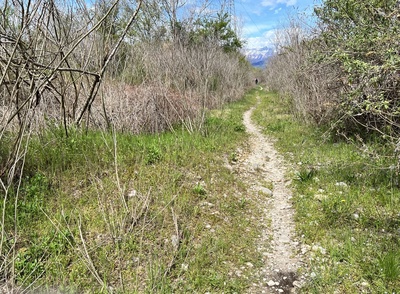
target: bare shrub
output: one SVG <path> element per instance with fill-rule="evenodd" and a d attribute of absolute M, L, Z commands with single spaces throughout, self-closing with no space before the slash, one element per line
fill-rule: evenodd
<path fill-rule="evenodd" d="M 201 108 L 197 103 L 198 99 L 172 91 L 162 85 L 156 84 L 149 85 L 145 84 L 138 86 L 130 86 L 122 83 L 108 82 L 103 85 L 101 93 L 101 98 L 104 102 L 105 112 L 102 111 L 100 103 L 96 103 L 93 108 L 93 112 L 103 115 L 92 117 L 92 124 L 102 127 L 105 127 L 106 120 L 117 129 L 121 131 L 133 133 L 157 133 L 173 127 L 177 123 L 196 118 Z"/>
<path fill-rule="evenodd" d="M 11 292 L 18 292 L 16 282 L 18 264 L 26 274 L 34 278 L 42 274 L 41 269 L 34 266 L 30 269 L 25 268 L 24 261 L 18 260 L 17 255 L 20 246 L 18 217 L 19 213 L 21 185 L 26 178 L 23 174 L 26 156 L 32 132 L 45 128 L 49 122 L 63 125 L 67 136 L 70 121 L 79 125 L 83 116 L 89 113 L 107 67 L 117 51 L 136 16 L 140 2 L 135 3 L 136 9 L 127 20 L 117 36 L 108 43 L 109 49 L 106 54 L 96 55 L 95 49 L 101 50 L 94 41 L 100 39 L 100 29 L 107 20 L 112 22 L 119 0 L 111 1 L 108 7 L 101 12 L 87 8 L 85 3 L 80 1 L 69 2 L 47 0 L 43 1 L 4 1 L 0 3 L 0 195 L 2 199 L 0 223 L 0 282 L 1 288 Z M 39 254 L 41 259 L 45 258 L 45 253 Z M 14 205 L 13 213 L 8 208 Z M 28 291 L 24 289 L 20 293 Z"/>
<path fill-rule="evenodd" d="M 89 125 L 102 128 L 113 125 L 119 130 L 135 133 L 146 132 L 159 132 L 170 128 L 178 123 L 182 123 L 189 130 L 200 128 L 204 117 L 203 113 L 209 109 L 222 107 L 225 103 L 237 100 L 243 96 L 245 90 L 251 85 L 247 64 L 239 59 L 237 55 L 227 54 L 220 48 L 207 45 L 196 47 L 191 47 L 168 43 L 142 43 L 133 47 L 126 62 L 122 67 L 123 71 L 112 80 L 107 80 L 101 87 L 101 98 L 93 103 L 89 120 Z"/>
<path fill-rule="evenodd" d="M 337 115 L 341 91 L 340 68 L 334 63 L 319 63 L 314 61 L 315 53 L 315 44 L 313 43 L 311 33 L 302 28 L 299 22 L 292 21 L 289 27 L 278 31 L 276 39 L 277 54 L 268 61 L 265 72 L 265 76 L 266 82 L 271 89 L 278 92 L 284 96 L 290 97 L 294 113 L 301 118 L 307 121 L 317 123 L 326 123 L 334 119 Z"/>
<path fill-rule="evenodd" d="M 174 36 L 173 40 L 133 42 L 129 29 L 132 25 L 141 3 L 137 2 L 137 7 L 130 7 L 128 2 L 119 0 L 110 2 L 98 1 L 89 9 L 84 2 L 71 3 L 63 2 L 56 6 L 52 1 L 36 2 L 34 7 L 22 2 L 16 4 L 4 3 L 0 32 L 2 40 L 0 48 L 2 55 L 0 59 L 0 91 L 4 94 L 0 100 L 2 109 L 0 115 L 1 131 L 14 130 L 22 125 L 29 112 L 32 119 L 27 125 L 37 129 L 49 122 L 64 126 L 66 135 L 70 124 L 101 126 L 115 122 L 127 129 L 137 132 L 141 129 L 154 132 L 164 129 L 177 121 L 168 114 L 163 113 L 163 108 L 169 114 L 173 108 L 180 121 L 194 117 L 195 112 L 200 113 L 209 108 L 220 107 L 226 102 L 233 101 L 240 98 L 248 84 L 246 63 L 240 61 L 240 56 L 236 53 L 227 54 L 217 42 L 204 42 L 195 46 L 188 44 L 184 33 Z M 142 88 L 139 99 L 128 99 L 129 107 L 124 107 L 124 120 L 128 117 L 135 116 L 135 120 L 147 126 L 126 128 L 127 123 L 115 121 L 117 109 L 109 108 L 116 103 L 108 103 L 107 95 L 114 97 L 122 94 L 110 94 L 112 79 Z M 103 94 L 103 101 L 97 101 L 96 97 L 100 90 Z M 155 119 L 154 124 L 138 117 L 145 117 Z M 108 85 L 104 88 L 100 85 L 104 81 L 108 81 Z M 158 112 L 156 115 L 147 115 L 148 111 Z M 122 7 L 131 13 L 120 13 Z M 143 102 L 145 96 L 149 101 Z M 155 110 L 150 110 L 151 104 Z M 126 115 L 127 110 L 132 114 Z M 183 109 L 188 110 L 185 115 Z"/>
<path fill-rule="evenodd" d="M 249 84 L 248 68 L 244 62 L 241 64 L 239 56 L 235 54 L 226 54 L 221 48 L 211 44 L 205 44 L 194 46 L 184 46 L 180 44 L 175 44 L 167 43 L 161 44 L 153 43 L 151 44 L 143 44 L 135 49 L 139 51 L 136 55 L 142 56 L 145 65 L 143 69 L 146 82 L 156 82 L 181 92 L 195 92 L 203 96 L 205 100 L 204 106 L 208 108 L 217 107 L 224 103 L 238 99 Z M 133 72 L 137 72 L 136 64 L 131 64 L 133 67 Z"/>

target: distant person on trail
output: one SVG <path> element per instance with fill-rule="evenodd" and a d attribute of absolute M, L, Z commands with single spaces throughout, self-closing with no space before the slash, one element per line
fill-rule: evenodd
<path fill-rule="evenodd" d="M 258 79 L 256 77 L 255 82 L 256 86 L 258 83 Z"/>

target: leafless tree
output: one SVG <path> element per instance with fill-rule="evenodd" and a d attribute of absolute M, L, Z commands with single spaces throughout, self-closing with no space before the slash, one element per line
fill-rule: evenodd
<path fill-rule="evenodd" d="M 85 1 L 73 1 L 57 2 L 53 0 L 23 1 L 6 1 L 0 2 L 0 193 L 3 202 L 0 223 L 1 232 L 0 241 L 0 283 L 11 291 L 15 291 L 14 278 L 15 249 L 18 233 L 16 224 L 13 233 L 5 230 L 6 212 L 6 204 L 10 198 L 11 189 L 15 191 L 14 200 L 17 204 L 28 145 L 33 131 L 51 122 L 64 127 L 65 133 L 68 137 L 68 123 L 81 124 L 85 116 L 88 118 L 108 67 L 120 48 L 140 9 L 141 1 L 134 3 L 135 9 L 120 28 L 118 32 L 104 30 L 106 23 L 112 22 L 117 16 L 116 10 L 120 4 L 120 0 L 111 1 L 105 10 L 99 10 L 95 7 L 88 7 Z M 16 222 L 17 211 L 13 214 Z"/>

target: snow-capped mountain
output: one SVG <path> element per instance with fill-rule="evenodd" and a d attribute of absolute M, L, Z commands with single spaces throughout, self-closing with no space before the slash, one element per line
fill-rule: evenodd
<path fill-rule="evenodd" d="M 246 49 L 242 52 L 246 57 L 246 58 L 253 66 L 258 67 L 264 67 L 266 62 L 270 56 L 271 57 L 274 53 L 274 49 L 267 47 L 262 47 L 264 48 L 254 49 Z"/>

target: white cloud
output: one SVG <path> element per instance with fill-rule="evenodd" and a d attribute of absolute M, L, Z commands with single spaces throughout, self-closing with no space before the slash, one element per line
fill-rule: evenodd
<path fill-rule="evenodd" d="M 262 6 L 269 7 L 275 7 L 277 4 L 275 0 L 263 0 L 261 3 Z"/>
<path fill-rule="evenodd" d="M 259 49 L 267 46 L 266 42 L 265 42 L 264 38 L 260 37 L 253 37 L 251 38 L 247 38 L 246 41 L 245 48 L 252 49 Z"/>
<path fill-rule="evenodd" d="M 281 8 L 277 9 L 274 11 L 274 14 L 277 14 L 283 9 Z"/>
<path fill-rule="evenodd" d="M 297 0 L 263 0 L 261 3 L 262 6 L 269 7 L 272 9 L 273 9 L 279 5 L 280 4 L 286 5 L 286 7 L 293 6 L 297 3 Z"/>
<path fill-rule="evenodd" d="M 246 38 L 246 46 L 244 47 L 251 49 L 259 49 L 265 47 L 271 47 L 269 48 L 275 47 L 275 42 L 277 29 L 272 29 L 267 31 L 260 37 L 252 37 Z"/>
<path fill-rule="evenodd" d="M 251 24 L 243 26 L 242 30 L 242 34 L 245 36 L 248 36 L 254 34 L 260 34 L 266 30 L 270 30 L 273 26 L 272 24 L 264 23 L 265 24 L 260 23 L 258 24 Z"/>
<path fill-rule="evenodd" d="M 278 3 L 282 3 L 286 4 L 287 8 L 289 6 L 294 6 L 297 2 L 297 0 L 284 0 L 282 1 L 278 0 Z"/>

